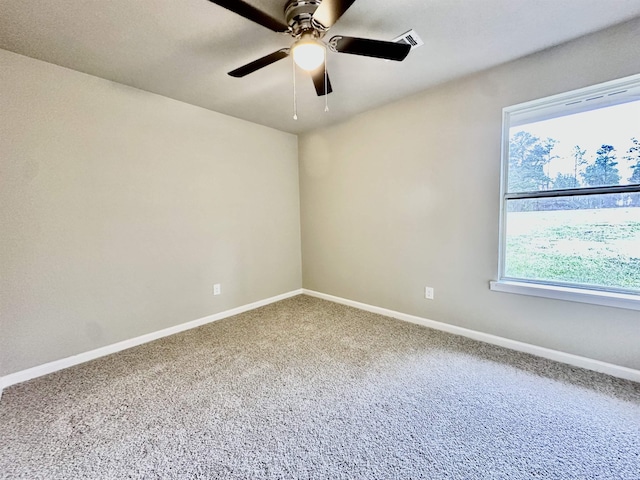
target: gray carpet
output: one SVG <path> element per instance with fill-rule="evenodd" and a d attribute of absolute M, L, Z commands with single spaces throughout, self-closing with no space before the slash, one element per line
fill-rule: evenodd
<path fill-rule="evenodd" d="M 640 479 L 640 385 L 432 330 L 306 296 L 300 296 L 6 389 L 0 404 L 0 470 L 2 478 L 49 479 L 103 478 L 320 479 Z"/>

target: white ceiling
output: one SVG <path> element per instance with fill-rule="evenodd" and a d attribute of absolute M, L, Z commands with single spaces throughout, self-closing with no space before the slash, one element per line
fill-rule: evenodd
<path fill-rule="evenodd" d="M 426 44 L 415 50 L 401 63 L 343 54 L 329 53 L 328 66 L 334 93 L 328 96 L 330 112 L 324 113 L 324 97 L 317 97 L 311 81 L 301 71 L 298 76 L 298 121 L 292 119 L 293 90 L 291 60 L 285 59 L 241 79 L 229 77 L 226 72 L 290 44 L 292 38 L 271 31 L 205 0 L 0 0 L 0 48 L 84 72 L 288 132 L 298 133 L 341 121 L 353 115 L 436 85 L 540 50 L 639 16 L 640 0 L 357 0 L 328 34 L 338 34 L 388 40 L 414 28 Z M 246 0 L 274 17 L 282 18 L 283 0 Z"/>

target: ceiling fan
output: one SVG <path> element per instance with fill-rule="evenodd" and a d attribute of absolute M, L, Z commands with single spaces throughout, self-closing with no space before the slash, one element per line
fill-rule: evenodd
<path fill-rule="evenodd" d="M 326 69 L 325 59 L 327 48 L 334 52 L 366 56 L 398 61 L 404 60 L 412 47 L 408 44 L 344 36 L 334 36 L 326 43 L 322 40 L 326 33 L 340 18 L 356 0 L 288 0 L 284 8 L 284 21 L 278 20 L 247 3 L 241 0 L 208 0 L 275 32 L 287 34 L 296 39 L 290 48 L 283 48 L 227 73 L 234 77 L 243 77 L 260 69 L 287 57 L 291 54 L 296 65 L 310 73 L 318 97 L 333 92 Z"/>

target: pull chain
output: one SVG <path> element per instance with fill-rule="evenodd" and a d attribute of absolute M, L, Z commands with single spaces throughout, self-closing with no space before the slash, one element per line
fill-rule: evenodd
<path fill-rule="evenodd" d="M 329 111 L 328 102 L 328 84 L 327 63 L 327 56 L 328 58 L 326 47 L 325 48 L 325 55 L 324 68 L 324 72 L 325 98 L 325 107 L 324 111 L 327 112 Z"/>
<path fill-rule="evenodd" d="M 293 84 L 293 118 L 294 120 L 298 120 L 297 112 L 297 108 L 296 87 L 296 66 L 295 61 L 292 60 Z"/>

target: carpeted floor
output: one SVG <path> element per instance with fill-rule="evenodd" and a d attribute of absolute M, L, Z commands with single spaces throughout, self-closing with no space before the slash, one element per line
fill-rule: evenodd
<path fill-rule="evenodd" d="M 2 478 L 49 479 L 191 478 L 230 479 L 560 479 L 640 479 L 640 384 L 575 368 L 305 296 L 300 296 L 6 389 L 0 404 L 0 470 Z"/>

